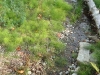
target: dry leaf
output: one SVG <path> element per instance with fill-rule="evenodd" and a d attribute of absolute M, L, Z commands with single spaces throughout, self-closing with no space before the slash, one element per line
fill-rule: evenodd
<path fill-rule="evenodd" d="M 24 72 L 24 70 L 21 70 L 17 71 L 18 73 L 23 74 Z"/>
<path fill-rule="evenodd" d="M 57 33 L 57 37 L 60 38 L 61 37 L 61 33 Z"/>
<path fill-rule="evenodd" d="M 16 50 L 19 51 L 21 50 L 21 47 L 17 47 Z"/>

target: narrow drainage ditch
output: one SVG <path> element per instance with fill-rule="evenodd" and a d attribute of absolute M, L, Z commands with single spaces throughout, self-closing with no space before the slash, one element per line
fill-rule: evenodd
<path fill-rule="evenodd" d="M 83 13 L 80 19 L 80 20 L 77 21 L 74 25 L 66 24 L 65 27 L 66 25 L 66 30 L 62 32 L 64 33 L 62 33 L 64 36 L 65 37 L 61 40 L 65 43 L 66 47 L 66 48 L 63 53 L 63 56 L 66 57 L 67 61 L 67 64 L 64 69 L 59 71 L 59 72 L 54 73 L 53 75 L 72 75 L 76 69 L 77 67 L 78 69 L 78 63 L 76 59 L 77 55 L 78 55 L 79 47 L 79 42 L 93 42 L 93 40 L 89 39 L 88 36 L 93 35 L 98 35 L 96 26 L 94 21 L 91 15 L 91 12 L 89 12 L 89 9 L 85 2 L 83 2 L 84 6 L 83 9 Z"/>

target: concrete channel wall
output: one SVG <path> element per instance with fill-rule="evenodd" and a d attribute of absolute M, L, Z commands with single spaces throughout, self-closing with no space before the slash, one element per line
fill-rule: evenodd
<path fill-rule="evenodd" d="M 89 8 L 89 12 L 90 11 L 93 18 L 95 22 L 96 26 L 98 30 L 97 31 L 100 36 L 100 15 L 99 10 L 96 6 L 93 0 L 84 0 L 87 4 Z"/>

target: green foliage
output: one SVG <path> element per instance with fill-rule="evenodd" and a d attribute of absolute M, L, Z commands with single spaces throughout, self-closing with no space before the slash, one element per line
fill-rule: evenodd
<path fill-rule="evenodd" d="M 87 47 L 86 48 L 92 52 L 93 57 L 96 61 L 95 62 L 98 68 L 100 68 L 100 41 L 98 41 L 98 42 Z M 88 71 L 91 72 L 96 72 L 94 71 Z M 93 74 L 88 74 L 91 75 L 95 75 Z M 90 70 L 92 69 L 91 67 Z"/>
<path fill-rule="evenodd" d="M 78 2 L 75 6 L 73 3 L 73 9 L 71 15 L 71 21 L 72 23 L 76 22 L 79 17 L 81 16 L 82 12 L 83 1 L 82 0 L 78 0 Z"/>
<path fill-rule="evenodd" d="M 19 45 L 22 43 L 22 37 L 20 37 L 19 33 L 15 32 L 16 31 L 10 32 L 9 30 L 5 29 L 0 29 L 0 44 L 1 42 L 4 46 L 5 44 L 5 46 L 9 52 L 10 49 L 10 51 L 14 49 Z"/>
<path fill-rule="evenodd" d="M 100 10 L 100 0 L 94 0 L 95 3 L 98 9 L 99 8 Z"/>
<path fill-rule="evenodd" d="M 100 59 L 99 61 L 100 57 L 100 41 L 98 42 L 97 43 L 92 45 L 88 47 L 93 53 L 93 56 L 96 60 L 97 65 L 100 69 Z"/>
<path fill-rule="evenodd" d="M 76 59 L 77 57 L 77 53 L 73 52 L 72 55 L 72 57 Z"/>
<path fill-rule="evenodd" d="M 2 26 L 13 26 L 20 25 L 23 21 L 24 19 L 25 21 L 25 13 L 23 1 L 19 0 L 5 0 L 0 2 L 1 4 L 1 6 L 0 11 L 1 9 L 0 14 L 0 21 L 2 24 Z"/>
<path fill-rule="evenodd" d="M 48 64 L 52 65 L 54 62 L 55 61 L 51 60 L 51 56 L 54 56 L 54 54 L 58 54 L 59 53 L 63 50 L 64 46 L 64 45 L 60 40 L 59 42 L 57 35 L 56 37 L 56 33 L 62 31 L 64 29 L 63 26 L 63 22 L 66 18 L 67 15 L 69 11 L 72 7 L 68 4 L 66 3 L 62 0 L 56 0 L 58 1 L 50 0 L 46 0 L 42 1 L 38 0 L 5 0 L 3 1 L 4 0 L 0 1 L 1 6 L 0 9 L 1 10 L 0 13 L 0 44 L 3 44 L 5 47 L 7 52 L 8 51 L 14 51 L 18 46 L 22 46 L 26 47 L 26 44 L 28 44 L 28 46 L 29 50 L 33 53 L 34 57 L 34 58 L 39 59 L 43 59 L 45 56 L 45 60 Z M 65 63 L 64 59 L 61 60 L 63 61 L 57 64 L 59 64 L 64 65 Z M 6 27 L 3 27 L 4 26 Z"/>
<path fill-rule="evenodd" d="M 88 49 L 92 52 L 97 51 L 99 50 L 100 46 L 100 42 L 99 42 L 97 43 L 96 43 L 86 47 Z"/>
<path fill-rule="evenodd" d="M 72 6 L 68 4 L 68 3 L 63 0 L 0 0 L 0 5 L 1 3 L 0 10 L 0 44 L 2 44 L 5 46 L 7 51 L 14 51 L 18 46 L 22 46 L 26 47 L 28 45 L 29 50 L 33 53 L 34 57 L 34 58 L 38 59 L 38 58 L 42 59 L 43 57 L 47 57 L 46 58 L 49 63 L 52 62 L 53 64 L 53 60 L 49 61 L 51 56 L 55 55 L 53 54 L 58 54 L 63 50 L 64 46 L 64 45 L 59 39 L 58 41 L 57 33 L 62 31 L 64 29 L 63 24 L 63 23 L 66 19 L 66 15 L 68 18 L 70 11 L 71 13 L 72 7 Z M 66 65 L 66 61 L 64 58 L 58 57 L 56 61 L 56 64 L 60 65 L 61 67 L 65 65 Z M 61 59 L 60 60 L 60 61 L 57 60 Z"/>
<path fill-rule="evenodd" d="M 78 75 L 94 75 L 95 74 L 95 70 L 93 69 L 91 65 L 87 64 L 83 64 L 81 63 L 79 64 L 80 68 L 78 72 Z"/>

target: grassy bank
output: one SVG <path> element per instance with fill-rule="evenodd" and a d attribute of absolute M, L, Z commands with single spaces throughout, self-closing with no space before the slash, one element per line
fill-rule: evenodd
<path fill-rule="evenodd" d="M 66 58 L 59 56 L 62 51 L 64 50 L 65 46 L 59 39 L 60 39 L 59 35 L 58 35 L 62 30 L 63 32 L 64 28 L 63 24 L 66 20 L 66 18 L 69 18 L 72 23 L 75 23 L 82 13 L 82 1 L 79 0 L 77 4 L 75 6 L 70 4 L 69 4 L 63 0 L 25 0 L 1 0 L 0 3 L 1 6 L 0 7 L 0 44 L 5 48 L 5 52 L 21 51 L 26 50 L 30 51 L 32 55 L 32 60 L 42 60 L 47 63 L 48 66 L 52 68 L 57 67 L 61 67 L 61 68 L 65 66 L 67 61 Z"/>

